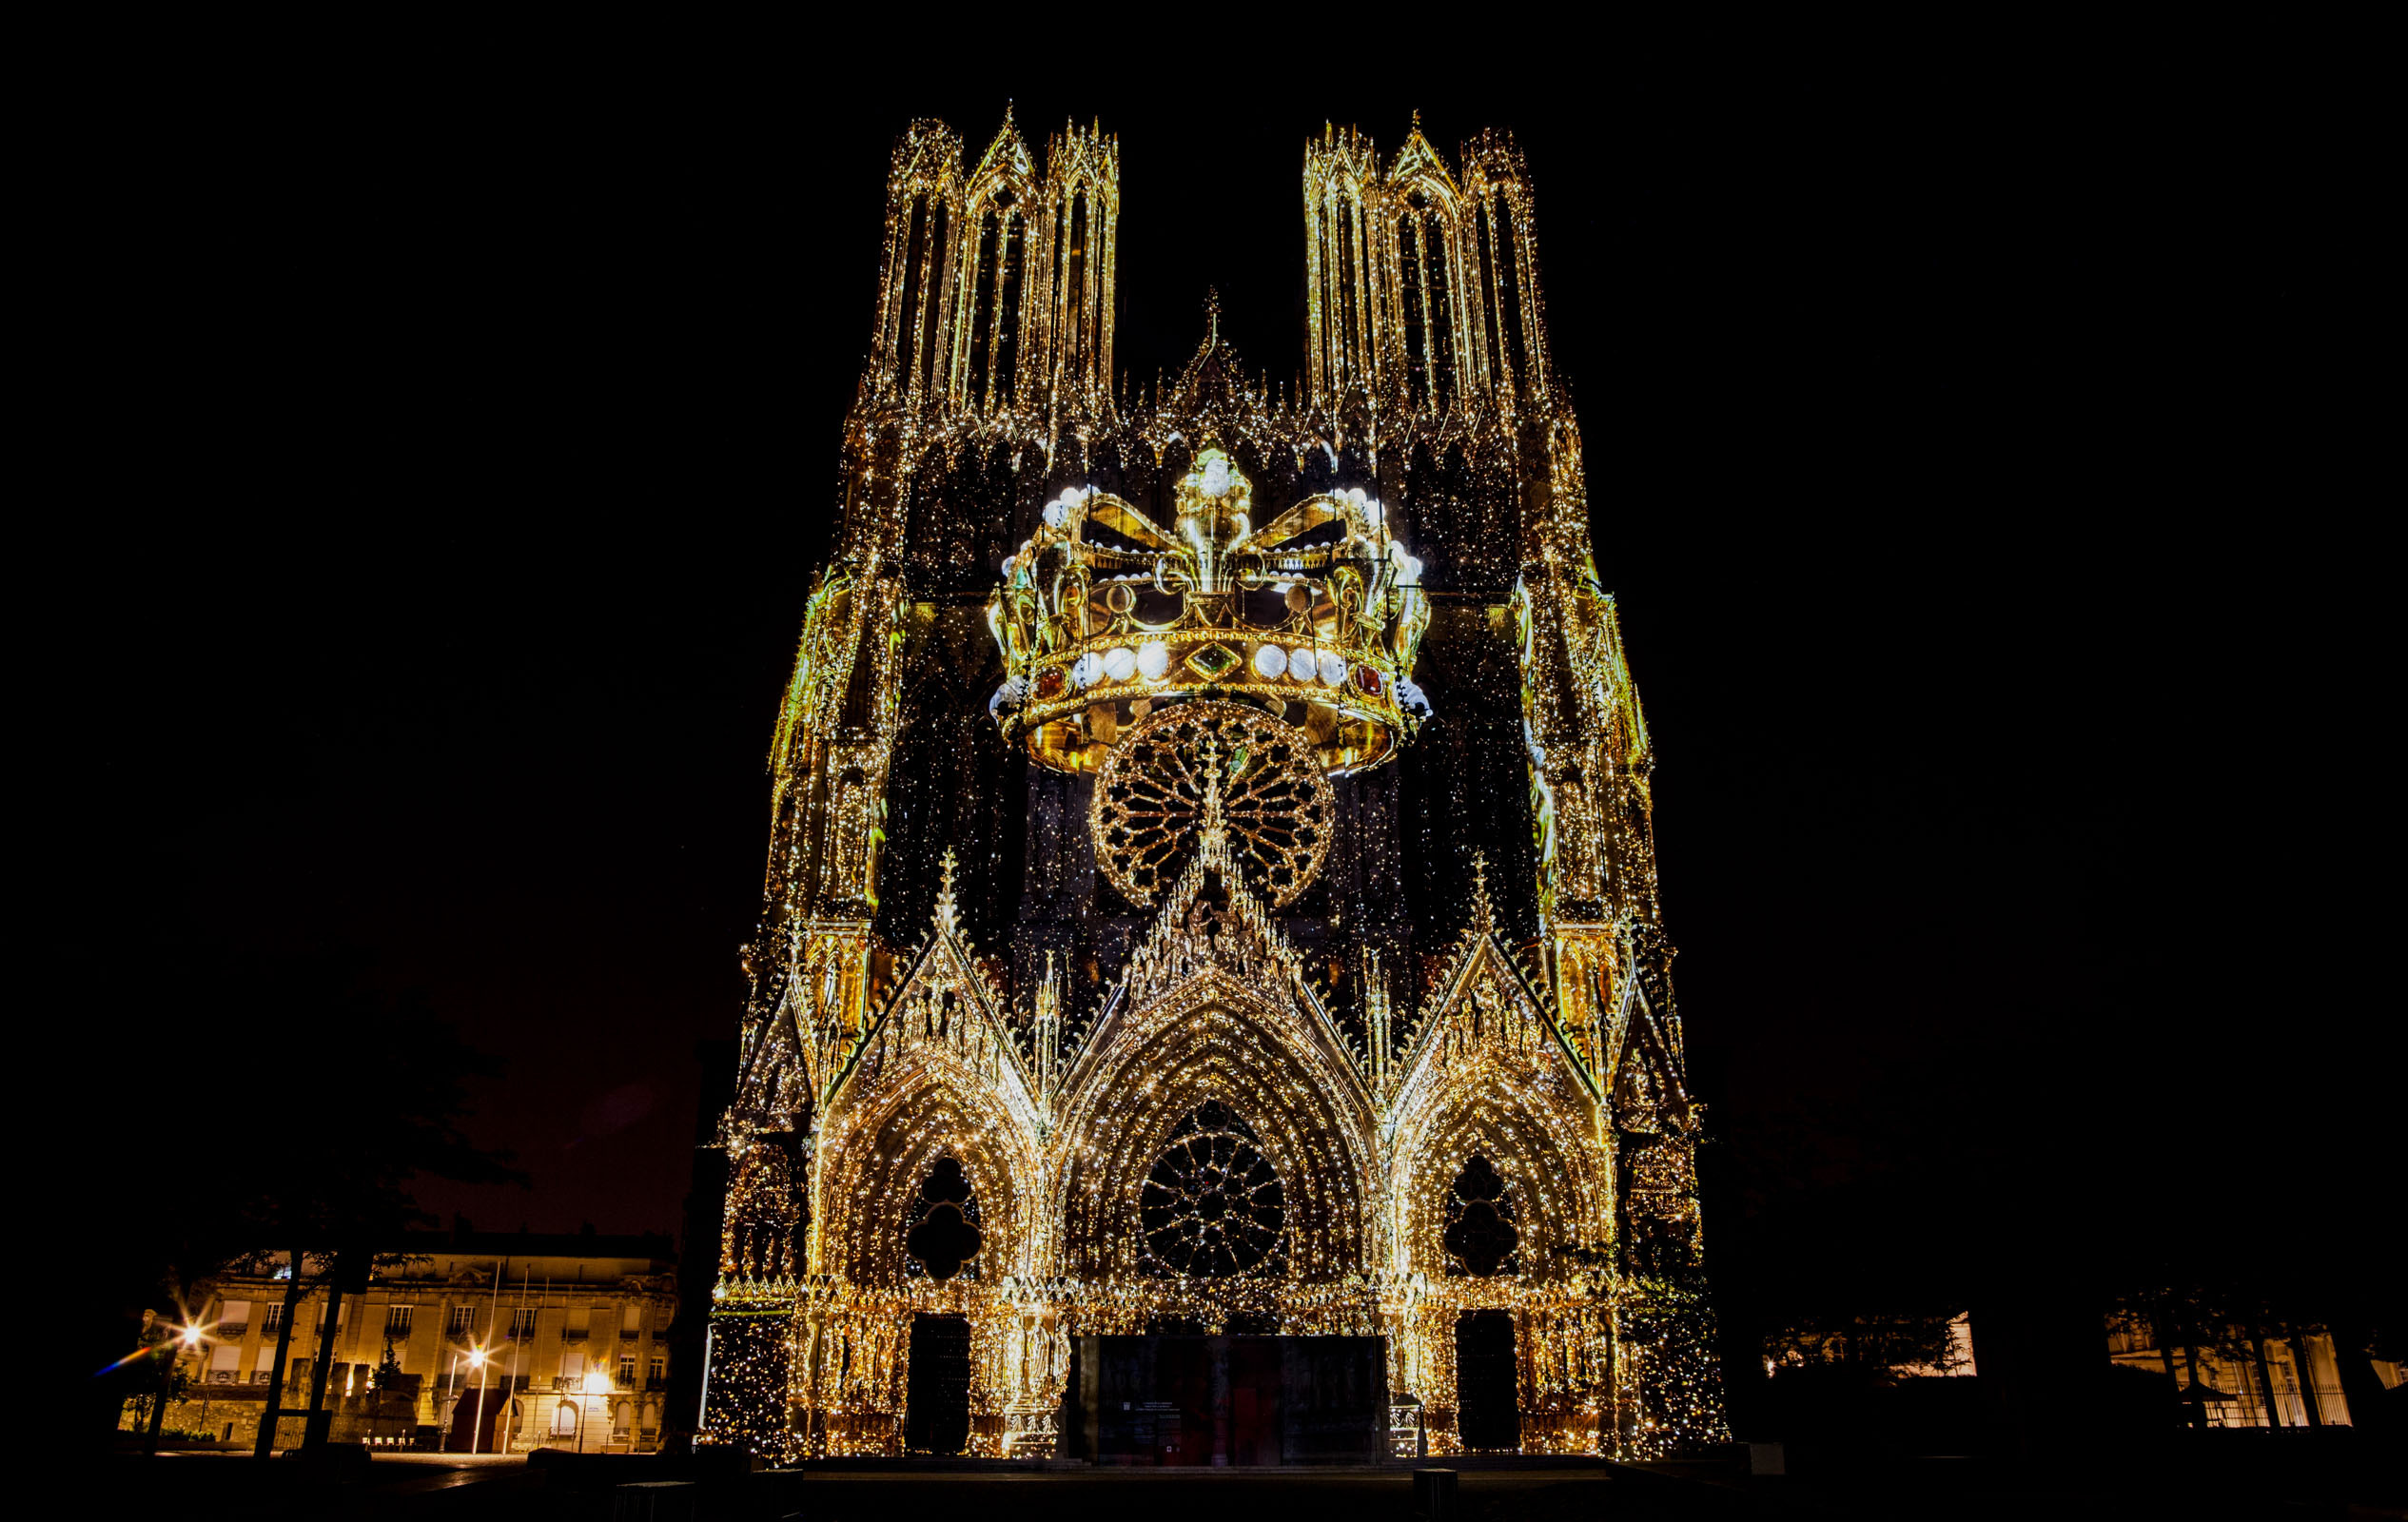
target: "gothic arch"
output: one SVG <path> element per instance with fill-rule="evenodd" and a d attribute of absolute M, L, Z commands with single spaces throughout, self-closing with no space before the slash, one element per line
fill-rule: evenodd
<path fill-rule="evenodd" d="M 818 1224 L 815 1270 L 867 1288 L 895 1290 L 905 1282 L 906 1210 L 941 1157 L 955 1158 L 982 1208 L 985 1240 L 972 1270 L 981 1280 L 1033 1272 L 1043 1167 L 1031 1148 L 1020 1146 L 1008 1122 L 996 1119 L 991 1102 L 969 1099 L 947 1079 L 932 1075 L 873 1110 L 858 1111 L 834 1122 L 842 1128 L 840 1150 L 831 1152 L 818 1184 L 825 1216 Z"/>
<path fill-rule="evenodd" d="M 1474 1086 L 1453 1088 L 1407 1132 L 1400 1129 L 1395 1150 L 1398 1272 L 1447 1278 L 1446 1201 L 1461 1167 L 1475 1154 L 1485 1157 L 1502 1178 L 1516 1210 L 1520 1278 L 1555 1278 L 1571 1262 L 1562 1250 L 1601 1247 L 1611 1236 L 1611 1191 L 1593 1135 L 1594 1122 L 1577 1102 L 1577 1086 L 1540 1070 L 1537 1062 L 1503 1064 Z"/>
<path fill-rule="evenodd" d="M 868 1288 L 892 1290 L 903 1286 L 906 1221 L 900 1212 L 941 1156 L 955 1158 L 981 1205 L 985 1237 L 976 1273 L 984 1280 L 1041 1272 L 1046 1168 L 1032 1107 L 990 1011 L 968 983 L 976 973 L 959 964 L 949 946 L 899 990 L 832 1099 L 822 1122 L 813 1197 L 822 1206 L 813 1227 L 812 1270 Z"/>
<path fill-rule="evenodd" d="M 1396 1272 L 1446 1278 L 1445 1204 L 1465 1160 L 1480 1154 L 1502 1175 L 1517 1205 L 1521 1279 L 1566 1278 L 1579 1263 L 1574 1255 L 1602 1248 L 1612 1238 L 1614 1194 L 1596 1097 L 1555 1027 L 1554 1019 L 1485 927 L 1465 943 L 1452 974 L 1440 983 L 1435 1010 L 1411 1045 L 1399 1096 L 1390 1161 Z M 1484 883 L 1476 889 L 1476 915 L 1487 921 Z"/>
<path fill-rule="evenodd" d="M 1302 1029 L 1297 1012 L 1274 1006 L 1216 967 L 1099 1033 L 1096 1060 L 1074 1072 L 1062 1123 L 1067 1148 L 1059 1188 L 1066 1273 L 1082 1278 L 1126 1278 L 1145 1272 L 1139 1200 L 1145 1178 L 1183 1120 L 1216 1099 L 1245 1121 L 1280 1177 L 1287 1203 L 1282 1257 L 1289 1274 L 1303 1279 L 1331 1279 L 1365 1267 L 1369 1239 L 1370 1113 L 1359 1080 Z"/>

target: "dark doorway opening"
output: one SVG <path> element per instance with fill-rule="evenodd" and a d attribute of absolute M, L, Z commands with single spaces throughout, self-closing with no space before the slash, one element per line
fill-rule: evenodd
<path fill-rule="evenodd" d="M 1459 1316 L 1456 1329 L 1458 1389 L 1458 1432 L 1464 1448 L 1474 1450 L 1514 1450 L 1519 1446 L 1515 1324 L 1511 1314 L 1503 1311 L 1468 1311 Z"/>
<path fill-rule="evenodd" d="M 453 1453 L 496 1453 L 499 1420 L 510 1405 L 508 1389 L 474 1387 L 461 1391 L 453 1408 L 451 1426 L 444 1436 L 443 1450 Z"/>
<path fill-rule="evenodd" d="M 917 1314 L 912 1320 L 906 1398 L 905 1445 L 910 1452 L 952 1455 L 966 1450 L 969 1436 L 969 1328 L 964 1316 Z"/>
<path fill-rule="evenodd" d="M 1225 1440 L 1221 1446 L 1226 1464 L 1243 1467 L 1278 1465 L 1283 1460 L 1283 1376 L 1282 1345 L 1276 1337 L 1246 1336 L 1227 1339 L 1226 1382 L 1229 1408 Z"/>
<path fill-rule="evenodd" d="M 1066 1422 L 1066 1450 L 1099 1465 L 1231 1467 L 1376 1463 L 1384 1455 L 1388 1416 L 1384 1337 L 1252 1335 L 1156 1335 L 1078 1338 L 1074 1356 L 1076 1415 Z"/>

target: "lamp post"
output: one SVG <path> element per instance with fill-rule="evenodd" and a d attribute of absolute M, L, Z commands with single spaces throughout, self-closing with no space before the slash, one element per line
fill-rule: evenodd
<path fill-rule="evenodd" d="M 210 1393 L 208 1387 L 210 1373 L 208 1366 L 209 1351 L 203 1345 L 203 1330 L 198 1324 L 187 1324 L 182 1333 L 181 1341 L 185 1352 L 196 1354 L 200 1360 L 194 1377 L 204 1392 L 201 1400 L 201 1429 L 205 1434 L 212 1430 L 209 1418 Z"/>
<path fill-rule="evenodd" d="M 483 1372 L 487 1361 L 484 1350 L 480 1346 L 473 1346 L 468 1354 L 472 1370 L 477 1371 L 477 1392 L 479 1396 L 472 1423 L 472 1443 L 470 1452 L 472 1456 L 480 1452 L 482 1429 L 486 1419 Z"/>
<path fill-rule="evenodd" d="M 186 1323 L 169 1338 L 161 1339 L 165 1357 L 153 1356 L 155 1382 L 145 1453 L 155 1455 L 163 1429 L 165 1410 L 184 1356 L 199 1347 L 202 1334 L 198 1325 Z"/>
<path fill-rule="evenodd" d="M 609 1376 L 597 1368 L 589 1368 L 581 1379 L 577 1443 L 577 1452 L 581 1454 L 584 1422 L 589 1418 L 583 1403 L 586 1398 L 598 1397 L 610 1389 Z"/>

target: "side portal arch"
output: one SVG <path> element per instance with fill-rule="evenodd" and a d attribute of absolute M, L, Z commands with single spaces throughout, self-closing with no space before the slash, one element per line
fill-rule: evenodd
<path fill-rule="evenodd" d="M 942 1159 L 952 1159 L 978 1204 L 983 1241 L 967 1273 L 982 1281 L 1040 1273 L 1045 1255 L 1046 1161 L 1037 1127 L 1015 1076 L 997 1060 L 982 1014 L 958 996 L 930 990 L 930 997 L 901 1001 L 840 1085 L 819 1127 L 812 1197 L 811 1270 L 868 1290 L 897 1291 L 910 1278 L 906 1237 L 912 1224 L 908 1209 Z"/>

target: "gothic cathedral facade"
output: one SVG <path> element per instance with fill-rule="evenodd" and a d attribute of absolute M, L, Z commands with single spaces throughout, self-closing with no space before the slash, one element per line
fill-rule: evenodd
<path fill-rule="evenodd" d="M 1248 374 L 1207 311 L 1202 345 L 1176 379 L 1136 389 L 1113 374 L 1119 147 L 1101 130 L 1066 128 L 1037 161 L 1009 122 L 974 162 L 941 123 L 914 123 L 893 151 L 871 353 L 846 426 L 838 544 L 814 588 L 772 748 L 771 850 L 734 1101 L 718 1126 L 730 1174 L 702 1435 L 783 1458 L 930 1451 L 1047 1456 L 1081 1451 L 1082 1357 L 1118 1338 L 1351 1338 L 1368 1349 L 1383 1436 L 1405 1451 L 1658 1454 L 1724 1436 L 1693 1165 L 1701 1108 L 1689 1093 L 1654 873 L 1649 733 L 1593 551 L 1579 429 L 1550 364 L 1525 162 L 1508 136 L 1482 132 L 1450 165 L 1416 128 L 1390 160 L 1357 132 L 1329 130 L 1304 146 L 1309 366 L 1293 388 Z"/>

